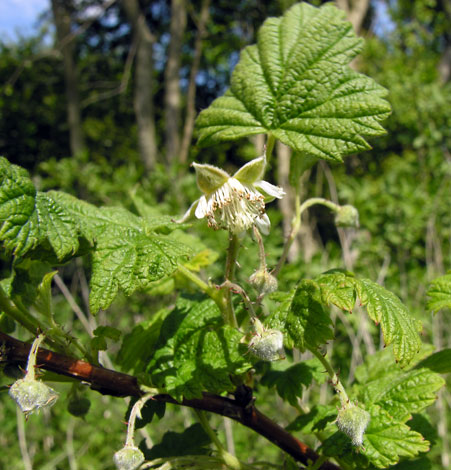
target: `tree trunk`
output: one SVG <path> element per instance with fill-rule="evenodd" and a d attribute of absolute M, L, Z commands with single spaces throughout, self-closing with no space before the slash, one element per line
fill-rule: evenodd
<path fill-rule="evenodd" d="M 191 68 L 187 95 L 186 114 L 182 141 L 179 154 L 179 161 L 182 163 L 186 163 L 193 133 L 196 113 L 195 108 L 196 86 L 196 78 L 200 66 L 203 44 L 203 40 L 206 34 L 206 27 L 209 17 L 209 12 L 210 0 L 203 0 L 199 20 L 197 24 L 197 32 L 194 53 L 194 57 Z"/>
<path fill-rule="evenodd" d="M 369 7 L 369 0 L 336 0 L 337 6 L 346 12 L 348 19 L 352 24 L 355 31 L 357 35 L 359 34 L 364 20 Z"/>
<path fill-rule="evenodd" d="M 140 10 L 138 0 L 123 0 L 122 4 L 131 26 L 133 34 L 134 40 L 137 45 L 135 68 L 134 93 L 134 107 L 138 128 L 138 140 L 141 158 L 145 167 L 148 171 L 154 168 L 157 158 L 153 97 L 153 47 L 154 39 L 152 34 L 145 21 L 145 17 Z"/>
<path fill-rule="evenodd" d="M 170 40 L 165 71 L 165 136 L 166 158 L 168 163 L 172 163 L 177 157 L 180 147 L 181 107 L 180 72 L 182 47 L 184 34 L 186 27 L 186 5 L 185 0 L 171 0 Z"/>
<path fill-rule="evenodd" d="M 71 34 L 70 2 L 59 0 L 52 0 L 52 8 L 57 35 L 58 42 L 61 46 L 61 51 L 63 58 L 64 75 L 67 106 L 67 115 L 70 137 L 70 144 L 71 154 L 75 155 L 84 150 L 85 147 L 82 126 L 79 94 L 78 87 L 78 72 L 75 60 L 75 45 L 74 41 L 63 41 Z"/>

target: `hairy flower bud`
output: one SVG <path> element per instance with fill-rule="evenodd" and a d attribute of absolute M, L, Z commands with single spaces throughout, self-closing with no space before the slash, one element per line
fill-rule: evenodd
<path fill-rule="evenodd" d="M 271 329 L 265 329 L 261 322 L 257 318 L 253 318 L 253 322 L 256 330 L 255 334 L 250 341 L 248 346 L 250 352 L 260 359 L 267 361 L 272 361 L 286 358 L 285 357 L 285 353 L 283 347 L 283 334 L 279 330 Z"/>
<path fill-rule="evenodd" d="M 351 440 L 353 445 L 357 446 L 361 446 L 363 442 L 363 436 L 370 420 L 370 415 L 367 411 L 352 403 L 349 403 L 339 410 L 336 422 L 339 429 L 347 435 Z"/>
<path fill-rule="evenodd" d="M 359 228 L 359 214 L 357 210 L 354 206 L 350 205 L 345 205 L 340 207 L 336 213 L 335 219 L 335 223 L 337 227 L 342 227 Z"/>
<path fill-rule="evenodd" d="M 17 380 L 11 387 L 9 391 L 10 396 L 14 399 L 24 414 L 27 416 L 32 413 L 46 407 L 51 407 L 56 402 L 58 395 L 56 392 L 41 381 L 26 378 Z"/>
<path fill-rule="evenodd" d="M 273 276 L 265 269 L 260 269 L 256 271 L 250 276 L 249 281 L 252 286 L 261 294 L 266 294 L 271 293 L 277 290 L 278 286 L 277 279 Z"/>
<path fill-rule="evenodd" d="M 135 470 L 139 468 L 145 459 L 144 455 L 140 449 L 134 446 L 125 446 L 120 450 L 115 453 L 113 459 L 116 466 L 118 470 Z"/>

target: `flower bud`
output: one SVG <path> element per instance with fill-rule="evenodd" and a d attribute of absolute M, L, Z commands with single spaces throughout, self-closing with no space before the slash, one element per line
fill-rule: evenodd
<path fill-rule="evenodd" d="M 337 227 L 344 227 L 359 228 L 359 214 L 357 210 L 354 206 L 350 205 L 343 205 L 345 206 L 340 206 L 336 213 L 335 219 L 335 223 Z"/>
<path fill-rule="evenodd" d="M 261 294 L 266 294 L 271 293 L 277 290 L 278 286 L 277 279 L 268 272 L 267 269 L 263 268 L 256 271 L 250 276 L 249 281 L 252 286 Z"/>
<path fill-rule="evenodd" d="M 27 416 L 32 413 L 46 407 L 51 407 L 56 402 L 58 395 L 56 392 L 41 381 L 26 378 L 17 380 L 11 387 L 9 391 L 10 396 L 14 399 L 24 414 Z"/>
<path fill-rule="evenodd" d="M 113 459 L 116 466 L 118 470 L 134 470 L 138 469 L 145 460 L 144 455 L 140 449 L 134 446 L 125 446 L 120 450 L 115 453 Z"/>
<path fill-rule="evenodd" d="M 370 415 L 367 411 L 352 403 L 349 403 L 339 410 L 336 422 L 339 429 L 347 435 L 351 440 L 353 445 L 357 446 L 361 446 L 363 442 L 363 437 L 365 430 L 369 423 L 370 419 Z"/>
<path fill-rule="evenodd" d="M 249 351 L 257 357 L 266 361 L 272 361 L 286 358 L 285 357 L 285 353 L 283 347 L 283 334 L 279 330 L 269 329 L 265 329 L 261 322 L 256 318 L 253 319 L 256 332 L 249 343 Z"/>

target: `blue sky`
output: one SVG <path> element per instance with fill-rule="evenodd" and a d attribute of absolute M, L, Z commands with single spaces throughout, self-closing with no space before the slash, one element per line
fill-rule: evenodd
<path fill-rule="evenodd" d="M 17 31 L 23 36 L 29 36 L 31 32 L 35 32 L 38 17 L 42 12 L 50 7 L 50 0 L 0 0 L 0 39 L 6 42 L 17 40 Z"/>

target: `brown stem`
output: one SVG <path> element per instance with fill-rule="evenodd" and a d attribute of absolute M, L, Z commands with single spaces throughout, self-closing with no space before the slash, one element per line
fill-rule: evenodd
<path fill-rule="evenodd" d="M 204 393 L 202 398 L 188 399 L 178 402 L 170 396 L 165 394 L 160 394 L 152 397 L 158 401 L 181 405 L 218 414 L 235 420 L 248 427 L 266 438 L 300 462 L 306 465 L 317 460 L 319 456 L 314 450 L 298 440 L 284 429 L 259 411 L 253 404 L 252 398 L 245 400 L 235 399 Z M 103 394 L 122 397 L 129 396 L 139 397 L 145 394 L 140 388 L 136 377 L 100 367 L 41 348 L 37 354 L 37 364 L 39 368 L 67 376 L 77 380 L 90 383 L 92 389 Z M 31 345 L 18 340 L 0 331 L 0 363 L 26 363 Z M 330 462 L 326 462 L 321 465 L 320 470 L 341 470 L 338 466 Z"/>

